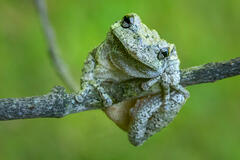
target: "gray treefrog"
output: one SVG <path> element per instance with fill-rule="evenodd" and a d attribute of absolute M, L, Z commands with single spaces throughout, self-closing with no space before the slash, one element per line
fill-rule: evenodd
<path fill-rule="evenodd" d="M 112 24 L 105 40 L 89 54 L 82 71 L 81 84 L 82 89 L 89 87 L 93 87 L 96 88 L 103 101 L 108 116 L 114 120 L 112 117 L 119 113 L 125 116 L 125 118 L 121 118 L 118 123 L 115 121 L 120 127 L 128 132 L 130 142 L 134 145 L 141 145 L 146 139 L 165 126 L 173 119 L 189 95 L 187 90 L 180 85 L 180 73 L 179 64 L 180 64 L 174 44 L 171 44 L 160 38 L 157 31 L 149 29 L 146 25 L 142 23 L 140 18 L 136 13 L 132 13 L 125 16 L 120 20 Z M 139 78 L 147 80 L 142 84 L 142 90 L 147 90 L 152 86 L 157 83 L 162 87 L 162 92 L 156 95 L 150 95 L 137 100 L 132 100 L 115 105 L 115 109 L 113 110 L 111 98 L 105 92 L 101 84 L 106 81 L 115 82 L 120 82 L 137 78 Z M 117 106 L 119 109 L 115 110 Z"/>

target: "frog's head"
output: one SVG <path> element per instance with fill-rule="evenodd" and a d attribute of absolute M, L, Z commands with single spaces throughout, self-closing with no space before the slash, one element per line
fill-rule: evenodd
<path fill-rule="evenodd" d="M 167 42 L 159 37 L 158 33 L 154 30 L 150 30 L 146 25 L 142 23 L 140 18 L 137 14 L 133 13 L 125 15 L 122 19 L 123 20 L 118 21 L 111 26 L 111 30 L 110 32 L 116 39 L 120 41 L 120 42 L 128 53 L 129 54 L 134 58 L 144 64 L 159 72 L 162 72 L 166 66 L 166 63 L 168 59 L 173 59 L 177 58 L 177 57 L 174 45 Z"/>

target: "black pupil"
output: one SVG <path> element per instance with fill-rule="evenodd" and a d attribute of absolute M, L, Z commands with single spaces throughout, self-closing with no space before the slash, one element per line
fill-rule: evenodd
<path fill-rule="evenodd" d="M 124 16 L 122 22 L 122 24 L 121 24 L 123 28 L 129 28 L 133 23 L 134 18 L 131 16 Z"/>
<path fill-rule="evenodd" d="M 162 47 L 161 52 L 164 57 L 168 57 L 169 55 L 168 48 L 163 48 Z"/>
<path fill-rule="evenodd" d="M 130 17 L 126 16 L 124 16 L 124 22 L 128 24 L 132 23 L 130 21 Z"/>

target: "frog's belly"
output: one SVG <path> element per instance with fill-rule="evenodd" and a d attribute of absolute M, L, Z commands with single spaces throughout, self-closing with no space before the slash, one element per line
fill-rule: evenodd
<path fill-rule="evenodd" d="M 103 110 L 108 117 L 119 127 L 125 131 L 128 131 L 129 123 L 131 119 L 130 112 L 129 114 L 130 108 L 135 107 L 136 99 L 131 99 L 133 100 L 127 100 L 114 105 Z"/>

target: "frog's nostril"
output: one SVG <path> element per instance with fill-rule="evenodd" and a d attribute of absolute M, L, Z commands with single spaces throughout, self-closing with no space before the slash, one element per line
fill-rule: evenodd
<path fill-rule="evenodd" d="M 121 25 L 123 28 L 127 28 L 131 27 L 132 24 L 133 26 L 134 21 L 134 17 L 132 16 L 127 15 L 125 16 L 124 16 L 122 20 Z"/>

